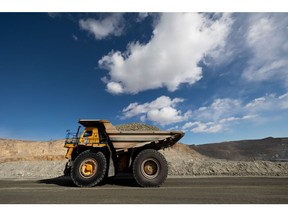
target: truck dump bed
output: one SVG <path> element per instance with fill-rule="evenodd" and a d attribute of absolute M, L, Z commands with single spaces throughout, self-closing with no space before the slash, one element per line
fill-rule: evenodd
<path fill-rule="evenodd" d="M 173 145 L 184 136 L 184 132 L 180 131 L 120 131 L 115 128 L 108 120 L 79 120 L 79 123 L 86 127 L 93 127 L 98 126 L 102 123 L 108 136 L 116 151 L 126 151 L 131 148 L 137 148 L 141 147 L 145 145 L 149 145 L 155 149 L 161 149 L 169 147 Z"/>

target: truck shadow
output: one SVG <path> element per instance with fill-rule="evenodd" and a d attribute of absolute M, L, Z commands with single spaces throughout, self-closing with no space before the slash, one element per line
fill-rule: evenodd
<path fill-rule="evenodd" d="M 104 182 L 99 185 L 95 186 L 98 187 L 99 187 L 107 185 L 125 186 L 128 187 L 139 187 L 139 186 L 135 180 L 134 178 L 129 176 L 125 177 L 119 176 L 121 177 L 115 176 L 117 177 L 111 177 L 107 178 Z M 61 186 L 66 187 L 76 187 L 72 180 L 69 176 L 66 176 L 62 175 L 64 176 L 54 177 L 56 178 L 42 179 L 37 181 L 37 183 L 42 184 L 49 184 Z"/>
<path fill-rule="evenodd" d="M 58 177 L 46 179 L 42 179 L 37 181 L 37 183 L 42 184 L 51 184 L 60 186 L 71 187 L 76 187 L 73 182 L 69 176 L 60 176 Z"/>
<path fill-rule="evenodd" d="M 123 177 L 115 176 L 117 177 L 112 177 L 108 178 L 104 183 L 103 181 L 103 186 L 104 184 L 109 185 L 126 186 L 129 187 L 140 187 L 137 183 L 135 179 L 134 178 L 129 176 Z"/>

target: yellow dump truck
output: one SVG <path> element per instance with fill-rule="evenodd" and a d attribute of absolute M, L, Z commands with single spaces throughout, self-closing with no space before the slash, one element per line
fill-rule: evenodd
<path fill-rule="evenodd" d="M 68 159 L 64 172 L 66 175 L 70 175 L 76 186 L 83 187 L 91 187 L 100 184 L 105 178 L 114 176 L 120 173 L 132 173 L 137 183 L 143 187 L 158 187 L 166 180 L 168 173 L 168 165 L 166 159 L 158 150 L 166 148 L 173 145 L 185 135 L 182 131 L 119 131 L 107 120 L 90 120 L 82 119 L 78 121 L 84 128 L 81 134 L 79 125 L 77 132 L 73 134 L 68 131 L 64 147 L 68 149 L 65 157 Z"/>

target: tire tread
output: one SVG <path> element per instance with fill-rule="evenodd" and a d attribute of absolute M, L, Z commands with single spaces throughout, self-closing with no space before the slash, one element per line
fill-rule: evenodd
<path fill-rule="evenodd" d="M 136 156 L 136 157 L 133 163 L 133 175 L 136 181 L 140 186 L 145 187 L 158 187 L 162 185 L 165 181 L 168 175 L 168 164 L 165 158 L 161 153 L 156 150 L 152 149 L 146 149 L 142 151 Z M 141 173 L 140 169 L 141 169 L 140 165 L 142 161 L 150 157 L 154 157 L 152 158 L 157 159 L 160 164 L 160 171 L 158 176 L 153 179 L 148 179 L 144 177 Z"/>
<path fill-rule="evenodd" d="M 74 161 L 72 166 L 71 169 L 71 173 L 70 175 L 74 184 L 80 187 L 91 187 L 95 186 L 99 184 L 103 181 L 107 171 L 107 161 L 105 156 L 101 151 L 95 152 L 91 152 L 91 150 L 86 150 L 78 155 Z M 90 157 L 91 157 L 97 160 L 98 164 L 98 169 L 102 167 L 102 169 L 100 173 L 96 173 L 91 179 L 87 179 L 81 178 L 81 177 L 78 171 L 79 171 L 79 166 L 84 159 Z"/>

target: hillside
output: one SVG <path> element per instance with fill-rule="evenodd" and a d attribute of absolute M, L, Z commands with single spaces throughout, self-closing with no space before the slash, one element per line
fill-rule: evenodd
<path fill-rule="evenodd" d="M 4 139 L 0 139 L 0 145 L 1 149 L 0 154 L 0 163 L 15 161 L 24 161 L 47 160 L 64 160 L 65 158 L 66 149 L 64 147 L 64 140 L 46 141 L 32 141 L 24 140 Z"/>
<path fill-rule="evenodd" d="M 247 140 L 226 142 L 218 143 L 214 143 L 199 145 L 191 145 L 190 148 L 198 152 L 203 155 L 210 157 L 219 159 L 223 159 L 237 161 L 241 160 L 244 161 L 253 161 L 257 160 L 274 161 L 283 161 L 288 160 L 288 138 L 277 138 L 269 137 L 264 139 L 254 140 Z"/>
<path fill-rule="evenodd" d="M 287 158 L 287 138 L 267 138 L 262 140 L 253 140 L 239 141 L 192 146 L 178 143 L 171 147 L 160 151 L 164 155 L 167 160 L 169 168 L 169 175 L 210 176 L 278 176 L 288 176 L 288 162 L 274 161 L 266 161 L 274 158 L 275 159 Z M 43 178 L 56 177 L 62 175 L 65 165 L 67 161 L 64 157 L 66 150 L 64 147 L 64 140 L 46 141 L 46 142 L 5 139 L 0 139 L 0 178 Z M 116 126 L 120 130 L 158 130 L 153 126 L 144 124 L 132 123 Z"/>

